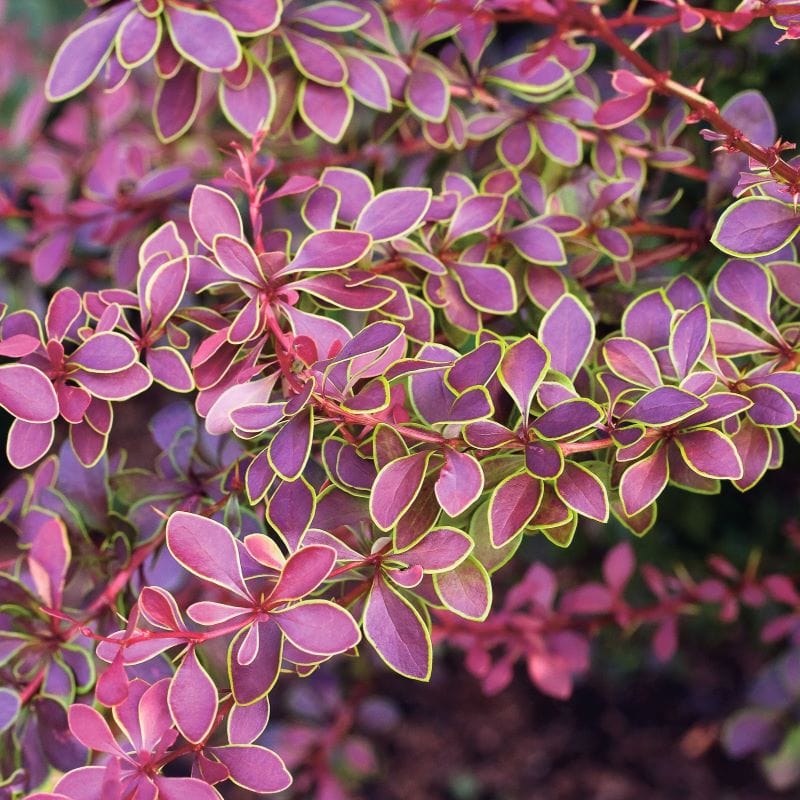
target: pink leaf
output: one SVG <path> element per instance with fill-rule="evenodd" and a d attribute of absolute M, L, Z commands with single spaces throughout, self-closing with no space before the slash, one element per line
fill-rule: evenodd
<path fill-rule="evenodd" d="M 365 636 L 388 666 L 402 675 L 419 680 L 429 680 L 432 663 L 432 650 L 428 632 L 419 614 L 406 599 L 380 578 L 375 578 L 368 596 L 364 612 L 364 630 Z"/>
<path fill-rule="evenodd" d="M 217 714 L 218 698 L 216 686 L 197 659 L 194 648 L 190 647 L 177 670 L 169 686 L 168 701 L 170 712 L 179 731 L 189 742 L 198 743 L 204 741 L 211 731 Z"/>

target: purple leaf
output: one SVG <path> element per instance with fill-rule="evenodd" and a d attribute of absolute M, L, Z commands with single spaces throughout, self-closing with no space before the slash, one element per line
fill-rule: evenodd
<path fill-rule="evenodd" d="M 214 0 L 214 7 L 218 14 L 228 21 L 238 33 L 246 36 L 267 33 L 274 29 L 280 20 L 281 4 L 278 0 L 260 0 L 256 5 L 249 0 Z"/>
<path fill-rule="evenodd" d="M 430 189 L 407 187 L 401 187 L 382 192 L 369 202 L 361 212 L 355 225 L 356 229 L 370 234 L 374 242 L 385 241 L 407 235 L 418 227 L 427 211 L 431 201 L 432 194 Z"/>
<path fill-rule="evenodd" d="M 567 263 L 567 257 L 564 251 L 564 246 L 553 231 L 535 221 L 530 221 L 518 226 L 505 233 L 505 237 L 514 247 L 521 256 L 534 264 L 544 264 L 554 266 Z"/>
<path fill-rule="evenodd" d="M 10 688 L 0 687 L 0 733 L 4 732 L 14 724 L 21 706 L 18 694 Z"/>
<path fill-rule="evenodd" d="M 391 557 L 391 561 L 398 561 L 409 566 L 419 565 L 427 573 L 446 571 L 453 568 L 463 561 L 473 549 L 473 542 L 466 534 L 455 529 L 442 527 L 432 530 L 425 534 L 422 539 L 410 548 L 395 554 Z"/>
<path fill-rule="evenodd" d="M 153 625 L 167 630 L 178 631 L 185 629 L 175 598 L 165 589 L 155 586 L 146 586 L 141 591 L 139 597 L 139 609 L 144 617 Z"/>
<path fill-rule="evenodd" d="M 781 340 L 781 335 L 771 317 L 770 310 L 772 295 L 772 288 L 770 278 L 764 267 L 754 262 L 740 259 L 730 259 L 716 275 L 714 282 L 714 289 L 719 298 L 730 307 L 754 322 L 777 339 Z"/>
<path fill-rule="evenodd" d="M 530 124 L 522 122 L 513 125 L 504 132 L 498 143 L 498 154 L 506 165 L 515 170 L 525 166 L 533 156 L 536 144 Z"/>
<path fill-rule="evenodd" d="M 413 112 L 419 117 L 430 122 L 443 122 L 446 118 L 449 106 L 449 88 L 446 80 L 439 71 L 418 66 L 413 69 L 406 85 L 405 96 L 406 101 Z"/>
<path fill-rule="evenodd" d="M 325 85 L 320 88 L 334 87 L 339 88 L 345 82 L 347 73 L 344 60 L 334 47 L 322 38 L 308 36 L 297 31 L 286 28 L 282 30 L 283 36 L 288 50 L 298 70 L 309 79 L 309 85 Z"/>
<path fill-rule="evenodd" d="M 209 748 L 210 752 L 226 766 L 230 779 L 239 786 L 256 793 L 274 793 L 282 791 L 291 785 L 292 779 L 281 758 L 273 751 L 259 745 L 245 744 L 231 744 L 225 746 Z"/>
<path fill-rule="evenodd" d="M 743 475 L 743 469 L 741 461 L 735 447 L 729 438 L 719 431 L 710 428 L 686 432 L 675 437 L 675 441 L 686 463 L 695 471 L 702 475 L 713 478 L 728 479 L 740 479 Z"/>
<path fill-rule="evenodd" d="M 199 624 L 208 626 L 220 624 L 231 621 L 234 619 L 247 617 L 250 613 L 247 608 L 209 601 L 199 601 L 189 606 L 187 610 L 187 614 L 191 619 Z"/>
<path fill-rule="evenodd" d="M 232 692 L 236 703 L 243 705 L 249 705 L 262 699 L 273 687 L 278 677 L 282 654 L 283 634 L 274 621 L 270 619 L 265 622 L 255 622 L 254 625 L 258 626 L 258 649 L 251 663 L 241 664 L 237 656 L 249 628 L 242 629 L 232 641 L 228 651 L 228 661 Z"/>
<path fill-rule="evenodd" d="M 420 565 L 416 564 L 410 567 L 386 569 L 385 574 L 391 581 L 401 587 L 411 589 L 416 587 L 422 582 L 425 573 L 423 569 Z"/>
<path fill-rule="evenodd" d="M 542 320 L 539 330 L 539 338 L 551 357 L 550 367 L 561 372 L 573 380 L 590 352 L 595 340 L 595 328 L 593 319 L 582 303 L 574 295 L 564 294 L 547 312 Z"/>
<path fill-rule="evenodd" d="M 472 448 L 490 450 L 498 447 L 507 442 L 514 441 L 516 438 L 512 431 L 499 423 L 489 420 L 485 420 L 468 425 L 465 431 L 465 438 Z"/>
<path fill-rule="evenodd" d="M 277 102 L 274 83 L 270 74 L 259 64 L 253 64 L 251 77 L 247 84 L 241 87 L 230 87 L 225 81 L 221 81 L 219 91 L 220 106 L 231 124 L 247 136 L 253 137 L 268 127 L 275 111 Z"/>
<path fill-rule="evenodd" d="M 624 337 L 635 339 L 653 349 L 668 345 L 673 310 L 670 306 L 662 290 L 654 290 L 641 295 L 627 307 L 622 319 L 622 331 Z"/>
<path fill-rule="evenodd" d="M 113 735 L 105 719 L 91 706 L 80 704 L 74 704 L 69 708 L 68 715 L 70 731 L 75 738 L 90 749 L 117 756 L 122 755 L 122 750 Z"/>
<path fill-rule="evenodd" d="M 213 187 L 204 185 L 198 185 L 193 189 L 189 210 L 189 216 L 191 224 L 196 236 L 208 250 L 212 249 L 215 236 L 223 233 L 238 239 L 243 239 L 244 235 L 242 221 L 239 211 L 231 198 L 223 192 Z"/>
<path fill-rule="evenodd" d="M 606 341 L 603 346 L 603 356 L 610 369 L 621 378 L 641 386 L 656 387 L 661 384 L 661 377 L 658 364 L 650 349 L 639 341 L 631 338 L 616 337 Z"/>
<path fill-rule="evenodd" d="M 294 549 L 312 520 L 315 508 L 315 498 L 314 491 L 302 477 L 293 481 L 282 480 L 268 502 L 268 520 L 289 544 Z"/>
<path fill-rule="evenodd" d="M 262 324 L 263 314 L 261 297 L 257 295 L 248 301 L 237 313 L 232 324 L 227 329 L 227 338 L 230 343 L 237 345 L 245 343 L 256 337 Z M 239 278 L 239 283 L 247 283 L 243 278 Z"/>
<path fill-rule="evenodd" d="M 391 111 L 392 105 L 391 90 L 386 76 L 373 59 L 355 50 L 343 54 L 348 73 L 347 84 L 353 94 L 358 101 L 370 108 L 387 113 Z"/>
<path fill-rule="evenodd" d="M 458 358 L 445 374 L 446 383 L 456 391 L 461 393 L 478 384 L 487 384 L 496 372 L 502 357 L 502 347 L 498 341 L 490 340 L 481 344 L 473 350 Z"/>
<path fill-rule="evenodd" d="M 242 57 L 242 51 L 233 29 L 225 20 L 213 13 L 183 6 L 168 4 L 165 10 L 166 20 L 172 42 L 178 52 L 185 58 L 194 63 L 206 72 L 215 72 L 232 69 L 238 65 Z"/>
<path fill-rule="evenodd" d="M 276 541 L 265 534 L 250 534 L 244 537 L 243 543 L 249 555 L 260 564 L 278 572 L 282 571 L 286 561 L 281 549 Z"/>
<path fill-rule="evenodd" d="M 268 724 L 270 713 L 270 704 L 268 698 L 262 702 L 248 706 L 234 705 L 231 709 L 228 718 L 227 730 L 229 742 L 234 745 L 250 744 L 260 737 Z"/>
<path fill-rule="evenodd" d="M 658 387 L 642 396 L 622 417 L 627 421 L 637 421 L 649 426 L 671 425 L 704 407 L 704 401 L 692 394 L 674 387 Z"/>
<path fill-rule="evenodd" d="M 466 298 L 473 307 L 495 314 L 506 314 L 513 313 L 517 306 L 516 292 L 513 280 L 507 271 L 501 267 L 489 264 L 472 264 L 461 262 L 451 264 L 452 271 L 463 291 Z"/>
<path fill-rule="evenodd" d="M 526 97 L 530 94 L 547 94 L 571 79 L 571 73 L 554 58 L 537 59 L 536 63 L 530 63 L 531 56 L 527 52 L 494 66 L 489 73 L 488 79 L 519 93 Z"/>
<path fill-rule="evenodd" d="M 48 607 L 61 608 L 61 600 L 66 574 L 70 561 L 71 552 L 66 527 L 60 519 L 54 518 L 45 522 L 39 529 L 28 552 L 28 565 L 34 585 L 39 596 Z"/>
<path fill-rule="evenodd" d="M 54 440 L 55 428 L 52 422 L 44 423 L 33 423 L 18 419 L 15 419 L 10 427 L 7 440 L 6 451 L 9 462 L 17 469 L 26 469 L 43 457 L 49 450 Z"/>
<path fill-rule="evenodd" d="M 704 303 L 699 303 L 680 317 L 671 330 L 669 350 L 671 360 L 678 378 L 682 379 L 691 372 L 706 349 L 710 333 L 710 324 L 708 306 Z"/>
<path fill-rule="evenodd" d="M 312 409 L 309 407 L 292 417 L 280 428 L 271 441 L 267 452 L 270 465 L 284 480 L 293 481 L 299 477 L 305 466 L 309 456 L 313 437 L 314 419 Z"/>
<path fill-rule="evenodd" d="M 491 607 L 492 595 L 490 578 L 484 567 L 471 555 L 453 569 L 446 572 L 433 574 L 433 582 L 436 593 L 447 609 L 464 618 L 477 621 L 485 619 Z"/>
<path fill-rule="evenodd" d="M 602 570 L 605 583 L 616 593 L 621 592 L 632 577 L 636 567 L 636 558 L 632 547 L 629 542 L 622 542 L 610 550 L 603 561 Z"/>
<path fill-rule="evenodd" d="M 112 50 L 119 25 L 131 8 L 127 3 L 109 10 L 85 24 L 69 35 L 59 48 L 51 65 L 45 86 L 46 97 L 52 102 L 58 102 L 78 93 L 92 82 L 98 74 Z"/>
<path fill-rule="evenodd" d="M 667 448 L 659 445 L 650 455 L 636 462 L 626 469 L 622 476 L 619 489 L 623 508 L 627 516 L 632 517 L 639 513 L 656 500 L 667 484 L 668 476 Z"/>
<path fill-rule="evenodd" d="M 745 491 L 751 488 L 761 479 L 770 465 L 773 448 L 769 430 L 758 426 L 746 420 L 742 424 L 739 429 L 731 438 L 736 449 L 743 467 L 743 476 L 733 482 L 739 490 Z"/>
<path fill-rule="evenodd" d="M 744 393 L 754 404 L 747 412 L 750 419 L 758 425 L 773 427 L 781 427 L 793 425 L 797 417 L 797 410 L 783 391 L 774 386 L 767 384 L 760 384 L 747 389 Z"/>
<path fill-rule="evenodd" d="M 192 391 L 195 387 L 190 370 L 183 357 L 178 351 L 170 347 L 157 347 L 148 349 L 147 356 L 147 365 L 155 381 L 176 392 L 183 393 Z"/>
<path fill-rule="evenodd" d="M 118 656 L 114 658 L 109 668 L 100 675 L 95 686 L 95 696 L 100 703 L 109 707 L 117 706 L 127 700 L 130 685 L 125 668 L 123 659 L 123 651 L 120 651 Z M 131 650 L 138 649 L 139 644 L 132 645 L 124 651 L 124 661 L 132 659 Z M 159 646 L 156 651 L 161 651 Z M 148 658 L 152 654 L 148 653 Z"/>
<path fill-rule="evenodd" d="M 603 103 L 596 112 L 594 118 L 595 123 L 598 127 L 611 129 L 619 127 L 634 120 L 645 112 L 650 103 L 652 94 L 651 90 L 644 90 L 633 93 L 615 97 Z"/>
<path fill-rule="evenodd" d="M 339 191 L 341 198 L 341 205 L 339 209 L 339 216 L 342 221 L 348 224 L 354 222 L 364 208 L 373 197 L 373 188 L 369 180 L 360 172 L 350 168 L 342 167 L 329 167 L 324 170 L 321 177 L 321 185 L 330 186 Z"/>
<path fill-rule="evenodd" d="M 472 455 L 448 447 L 444 452 L 445 460 L 435 485 L 435 491 L 436 497 L 445 513 L 454 518 L 460 515 L 470 507 L 481 494 L 484 484 L 484 475 L 479 463 Z"/>
<path fill-rule="evenodd" d="M 631 258 L 633 251 L 631 240 L 624 232 L 617 228 L 611 227 L 600 229 L 594 234 L 598 245 L 613 259 L 617 261 L 625 261 Z"/>
<path fill-rule="evenodd" d="M 431 451 L 423 451 L 399 458 L 390 462 L 381 469 L 372 488 L 369 505 L 372 518 L 381 530 L 390 530 L 409 508 L 419 493 L 431 455 Z"/>
<path fill-rule="evenodd" d="M 199 515 L 180 511 L 172 514 L 166 524 L 166 541 L 172 555 L 182 566 L 197 576 L 220 586 L 245 599 L 250 597 L 244 582 L 237 545 L 230 531 L 219 523 Z"/>
<path fill-rule="evenodd" d="M 482 231 L 494 224 L 501 212 L 504 204 L 504 198 L 500 195 L 485 194 L 468 197 L 460 203 L 453 217 L 447 232 L 447 241 L 451 242 L 461 237 Z"/>
<path fill-rule="evenodd" d="M 104 400 L 126 400 L 146 390 L 152 383 L 152 377 L 150 373 L 144 366 L 137 362 L 122 371 L 106 373 L 82 371 L 74 373 L 71 377 L 95 397 Z M 90 413 L 91 407 L 86 412 Z"/>
<path fill-rule="evenodd" d="M 519 410 L 525 423 L 537 388 L 550 364 L 550 356 L 546 349 L 533 337 L 528 335 L 509 346 L 504 354 L 498 373 L 499 379 Z"/>
<path fill-rule="evenodd" d="M 60 340 L 66 337 L 72 327 L 84 314 L 82 296 L 71 287 L 64 287 L 54 294 L 48 306 L 45 318 L 45 328 L 49 338 Z"/>
<path fill-rule="evenodd" d="M 56 795 L 45 795 L 45 800 L 60 800 L 65 797 L 69 800 L 92 800 L 96 797 L 103 797 L 103 791 L 109 787 L 105 780 L 107 771 L 106 766 L 90 766 L 71 770 L 60 778 L 55 787 Z"/>
<path fill-rule="evenodd" d="M 298 600 L 315 591 L 328 576 L 336 563 L 336 553 L 333 548 L 319 545 L 312 545 L 301 548 L 291 555 L 284 565 L 281 575 L 270 596 L 270 600 L 276 602 Z"/>
<path fill-rule="evenodd" d="M 530 441 L 525 444 L 525 467 L 530 474 L 538 478 L 551 479 L 557 477 L 563 469 L 564 460 L 560 449 L 556 446 L 538 441 Z"/>
<path fill-rule="evenodd" d="M 257 256 L 248 243 L 243 240 L 225 233 L 220 233 L 214 236 L 212 245 L 215 258 L 223 269 L 235 279 L 255 285 L 260 285 L 263 281 L 259 262 Z"/>
<path fill-rule="evenodd" d="M 303 242 L 294 258 L 281 273 L 334 270 L 350 266 L 363 258 L 371 250 L 372 238 L 369 233 L 358 231 L 330 230 L 312 233 Z"/>
<path fill-rule="evenodd" d="M 770 385 L 781 390 L 800 412 L 800 373 L 796 372 L 789 372 L 784 370 L 780 370 L 760 379 L 763 385 Z"/>
<path fill-rule="evenodd" d="M 0 356 L 15 358 L 21 358 L 34 352 L 40 348 L 42 343 L 39 338 L 25 334 L 18 334 L 7 337 L 0 344 Z"/>
<path fill-rule="evenodd" d="M 335 0 L 322 0 L 292 13 L 292 22 L 307 25 L 328 31 L 342 32 L 356 29 L 362 25 L 370 16 L 368 12 L 359 9 L 353 5 Z"/>
<path fill-rule="evenodd" d="M 50 422 L 58 416 L 58 400 L 51 382 L 42 372 L 31 366 L 20 364 L 0 364 L 0 406 L 14 416 L 27 422 L 38 423 Z"/>
<path fill-rule="evenodd" d="M 583 152 L 581 140 L 574 126 L 563 121 L 545 117 L 541 117 L 536 120 L 536 128 L 542 148 L 546 151 L 550 158 L 566 166 L 573 167 L 577 166 L 582 162 Z"/>
<path fill-rule="evenodd" d="M 598 424 L 604 417 L 603 410 L 593 402 L 579 398 L 565 400 L 549 409 L 531 423 L 530 428 L 536 431 L 539 436 L 546 439 L 555 440 L 574 436 Z"/>
<path fill-rule="evenodd" d="M 341 200 L 341 193 L 329 186 L 319 185 L 309 193 L 303 206 L 301 213 L 308 226 L 315 230 L 323 230 L 334 229 Z"/>
<path fill-rule="evenodd" d="M 218 694 L 215 684 L 198 661 L 194 648 L 190 646 L 188 650 L 169 685 L 168 702 L 170 713 L 179 731 L 189 742 L 196 743 L 203 742 L 213 729 L 218 707 Z"/>
<path fill-rule="evenodd" d="M 710 241 L 728 255 L 747 257 L 752 256 L 767 255 L 776 251 L 792 240 L 800 228 L 800 216 L 791 205 L 768 197 L 746 197 L 735 202 L 722 213 Z"/>
<path fill-rule="evenodd" d="M 780 713 L 777 709 L 749 707 L 739 710 L 726 720 L 721 732 L 721 742 L 728 754 L 734 758 L 743 758 L 749 755 L 763 752 L 766 746 L 771 750 L 775 742 L 779 741 L 780 719 Z"/>
<path fill-rule="evenodd" d="M 214 788 L 201 779 L 190 777 L 172 777 L 157 775 L 153 778 L 154 788 L 157 792 L 158 800 L 186 800 L 189 796 L 194 800 L 218 800 L 219 794 Z M 140 782 L 139 786 L 144 785 Z"/>
<path fill-rule="evenodd" d="M 526 472 L 520 472 L 507 478 L 500 483 L 492 495 L 489 508 L 489 522 L 492 547 L 498 548 L 505 544 L 522 531 L 535 514 L 541 502 L 543 491 L 542 481 L 533 477 Z"/>
<path fill-rule="evenodd" d="M 286 637 L 296 646 L 307 653 L 323 656 L 328 656 L 345 652 L 355 646 L 361 638 L 359 629 L 350 614 L 343 608 L 330 601 L 324 600 L 308 600 L 284 609 L 271 612 L 271 616 L 276 622 Z"/>
<path fill-rule="evenodd" d="M 156 93 L 154 108 L 154 120 L 157 134 L 163 142 L 168 143 L 180 138 L 191 126 L 195 119 L 199 110 L 201 97 L 200 86 L 201 72 L 193 64 L 185 62 L 174 76 L 159 83 Z"/>
<path fill-rule="evenodd" d="M 770 262 L 769 268 L 778 291 L 781 294 L 791 303 L 796 306 L 800 305 L 800 264 L 790 261 L 780 262 Z"/>
<path fill-rule="evenodd" d="M 124 371 L 137 360 L 137 353 L 132 343 L 121 334 L 113 332 L 99 332 L 94 334 L 76 349 L 70 357 L 70 362 L 90 372 L 113 373 Z"/>
<path fill-rule="evenodd" d="M 365 604 L 363 623 L 365 636 L 385 663 L 396 672 L 407 677 L 425 681 L 429 679 L 432 666 L 432 647 L 428 631 L 420 615 L 407 600 L 380 577 L 375 578 Z"/>
<path fill-rule="evenodd" d="M 335 86 L 324 86 L 304 79 L 299 96 L 299 111 L 306 124 L 324 140 L 334 144 L 341 140 L 352 117 L 354 105 L 352 95 L 346 88 Z"/>
<path fill-rule="evenodd" d="M 181 303 L 188 283 L 189 271 L 186 259 L 180 258 L 168 262 L 159 267 L 149 278 L 144 286 L 139 289 L 139 293 L 143 324 L 148 325 L 152 331 L 162 328 Z"/>
<path fill-rule="evenodd" d="M 698 304 L 705 300 L 705 296 L 695 280 L 689 276 L 684 274 L 676 277 L 670 284 L 666 291 L 667 298 L 675 309 L 688 311 Z"/>
<path fill-rule="evenodd" d="M 566 461 L 562 472 L 556 480 L 555 487 L 557 494 L 567 505 L 578 513 L 601 522 L 607 522 L 609 515 L 609 505 L 605 485 L 594 473 L 580 464 L 570 461 Z"/>
<path fill-rule="evenodd" d="M 744 328 L 736 323 L 726 320 L 712 319 L 710 325 L 711 335 L 713 339 L 715 352 L 721 356 L 735 356 L 759 353 L 777 352 L 777 347 L 770 344 L 762 338 Z"/>
<path fill-rule="evenodd" d="M 163 25 L 161 16 L 153 18 L 143 15 L 138 8 L 134 8 L 123 21 L 119 29 L 117 45 L 117 54 L 121 65 L 127 69 L 132 69 L 150 60 L 153 56 L 161 40 Z"/>
<path fill-rule="evenodd" d="M 529 264 L 525 273 L 525 289 L 533 303 L 543 309 L 548 309 L 557 302 L 560 297 L 567 292 L 565 279 L 555 268 L 541 265 Z"/>

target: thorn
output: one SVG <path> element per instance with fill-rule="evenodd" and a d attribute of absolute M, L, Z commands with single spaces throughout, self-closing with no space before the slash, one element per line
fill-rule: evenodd
<path fill-rule="evenodd" d="M 644 43 L 650 38 L 653 33 L 655 29 L 653 28 L 646 28 L 629 46 L 631 50 L 636 51 L 640 45 Z"/>

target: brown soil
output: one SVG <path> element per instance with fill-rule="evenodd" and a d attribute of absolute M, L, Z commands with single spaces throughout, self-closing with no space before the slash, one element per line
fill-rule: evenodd
<path fill-rule="evenodd" d="M 788 796 L 770 791 L 754 762 L 729 760 L 715 741 L 719 723 L 741 697 L 730 683 L 741 680 L 727 664 L 710 662 L 691 666 L 691 682 L 677 681 L 664 672 L 645 673 L 614 686 L 600 683 L 593 677 L 566 703 L 543 697 L 521 674 L 508 690 L 493 699 L 483 696 L 476 682 L 461 670 L 441 670 L 431 685 L 406 684 L 403 688 L 390 678 L 382 688 L 386 694 L 402 699 L 403 721 L 380 746 L 383 777 L 362 793 L 363 800 L 644 800 L 766 800 Z"/>

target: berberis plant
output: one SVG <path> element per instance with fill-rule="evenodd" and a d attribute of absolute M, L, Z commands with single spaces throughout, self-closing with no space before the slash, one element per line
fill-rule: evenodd
<path fill-rule="evenodd" d="M 529 536 L 563 547 L 609 520 L 640 538 L 655 525 L 658 498 L 668 485 L 712 495 L 726 482 L 745 492 L 780 463 L 800 428 L 800 270 L 794 240 L 800 229 L 800 169 L 764 98 L 753 89 L 723 98 L 677 55 L 680 37 L 704 42 L 745 30 L 793 46 L 800 33 L 800 3 L 748 0 L 727 11 L 664 0 L 621 6 L 578 0 L 88 0 L 47 65 L 12 20 L 0 28 L 0 90 L 4 91 L 0 241 L 6 303 L 0 329 L 0 405 L 11 417 L 6 458 L 21 474 L 7 483 L 0 510 L 17 548 L 0 566 L 0 797 L 61 800 L 214 800 L 238 784 L 254 796 L 287 790 L 295 776 L 297 797 L 340 798 L 374 759 L 354 709 L 369 694 L 367 665 L 424 681 L 431 675 L 435 644 L 465 650 L 467 667 L 491 694 L 507 686 L 520 659 L 541 691 L 565 699 L 588 666 L 591 639 L 603 628 L 650 628 L 657 658 L 676 652 L 679 619 L 706 604 L 730 622 L 742 605 L 760 607 L 767 640 L 800 637 L 800 589 L 791 577 L 712 557 L 706 578 L 637 564 L 635 537 L 607 549 L 601 579 L 565 586 L 552 568 L 526 557 Z M 762 693 L 722 734 L 734 753 L 762 752 L 776 786 L 800 776 L 791 694 Z M 300 677 L 338 672 L 343 688 L 314 724 L 270 732 L 269 704 Z"/>

